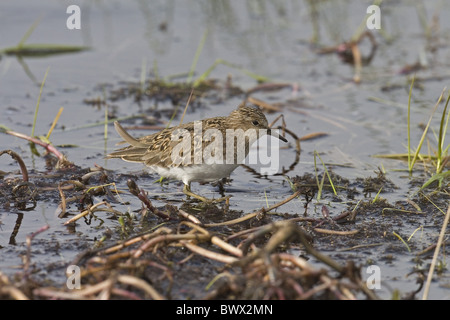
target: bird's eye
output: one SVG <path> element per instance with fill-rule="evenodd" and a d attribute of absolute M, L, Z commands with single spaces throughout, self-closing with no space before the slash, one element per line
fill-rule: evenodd
<path fill-rule="evenodd" d="M 260 124 L 259 123 L 257 120 L 254 120 L 253 119 L 252 124 L 256 126 Z"/>

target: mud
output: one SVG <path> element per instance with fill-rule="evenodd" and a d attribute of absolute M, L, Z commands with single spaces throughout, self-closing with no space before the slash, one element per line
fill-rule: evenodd
<path fill-rule="evenodd" d="M 175 202 L 159 198 L 165 205 L 153 206 L 151 197 L 138 184 L 144 175 L 118 174 L 100 167 L 86 168 L 73 167 L 51 170 L 47 173 L 30 172 L 30 184 L 24 185 L 20 178 L 7 178 L 1 186 L 4 210 L 25 212 L 34 209 L 41 202 L 59 204 L 58 217 L 66 220 L 68 233 L 79 233 L 78 228 L 83 225 L 100 230 L 100 237 L 91 239 L 81 236 L 76 242 L 56 236 L 51 242 L 38 238 L 30 242 L 28 249 L 34 253 L 10 281 L 28 297 L 36 299 L 49 298 L 88 298 L 66 288 L 65 270 L 69 264 L 81 268 L 81 287 L 93 286 L 104 281 L 112 281 L 108 298 L 227 299 L 339 299 L 353 297 L 371 299 L 380 298 L 376 291 L 368 290 L 364 284 L 364 268 L 370 265 L 393 264 L 409 250 L 409 259 L 417 265 L 403 277 L 414 278 L 417 283 L 412 291 L 390 292 L 391 297 L 414 299 L 423 286 L 427 265 L 433 251 L 430 245 L 439 231 L 444 215 L 436 208 L 445 206 L 449 199 L 433 186 L 409 200 L 391 203 L 383 197 L 398 188 L 381 171 L 372 177 L 351 180 L 329 171 L 325 179 L 322 172 L 317 177 L 308 172 L 302 176 L 285 177 L 291 182 L 291 192 L 285 193 L 284 197 L 295 196 L 297 214 L 284 212 L 284 203 L 274 213 L 268 208 L 254 208 L 254 214 L 250 216 L 241 210 L 230 209 L 228 205 L 208 205 L 181 198 Z M 118 280 L 120 274 L 147 281 L 161 296 L 156 296 L 137 285 L 125 290 L 124 283 Z M 52 252 L 52 256 L 67 250 L 79 253 L 70 263 L 46 262 L 35 257 Z M 218 237 L 241 252 L 242 256 L 235 257 L 211 242 L 213 237 Z M 404 242 L 416 225 L 422 225 L 420 241 Z M 197 235 L 190 241 L 207 253 L 190 248 L 182 236 Z M 9 244 L 16 244 L 15 236 L 20 228 L 20 212 Z M 88 209 L 101 200 L 106 204 L 102 212 Z M 227 255 L 234 262 L 226 263 L 208 254 Z M 90 211 L 83 218 L 67 223 L 76 213 Z M 324 278 L 335 281 L 337 288 L 324 285 Z M 105 220 L 116 221 L 114 229 L 104 225 Z M 294 259 L 301 259 L 307 266 L 293 264 Z M 314 202 L 320 189 L 321 195 L 320 205 Z M 164 237 L 151 246 L 150 239 Z M 123 185 L 128 185 L 128 191 L 121 189 Z M 23 189 L 18 196 L 18 185 Z M 12 297 L 4 292 L 3 298 Z M 318 184 L 322 179 L 328 183 Z M 321 216 L 314 214 L 319 209 Z"/>

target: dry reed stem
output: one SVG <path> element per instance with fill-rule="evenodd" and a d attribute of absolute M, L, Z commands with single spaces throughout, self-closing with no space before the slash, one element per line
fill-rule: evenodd
<path fill-rule="evenodd" d="M 34 238 L 39 234 L 49 229 L 50 227 L 49 225 L 45 225 L 37 230 L 37 231 L 31 234 L 26 237 L 26 244 L 27 250 L 26 255 L 24 260 L 23 275 L 23 279 L 21 280 L 27 281 L 29 277 L 29 273 L 30 271 L 29 269 L 31 261 L 31 243 Z"/>
<path fill-rule="evenodd" d="M 260 215 L 268 212 L 283 205 L 288 202 L 300 195 L 301 191 L 296 191 L 296 192 L 287 198 L 273 205 L 268 208 L 262 208 L 259 210 L 253 213 L 248 214 L 240 218 L 235 219 L 226 221 L 219 223 L 205 224 L 204 227 L 209 227 L 226 226 L 243 222 L 247 220 L 251 219 Z"/>
<path fill-rule="evenodd" d="M 69 163 L 65 156 L 60 152 L 51 144 L 46 143 L 36 138 L 28 136 L 24 134 L 12 131 L 5 131 L 5 133 L 9 134 L 16 137 L 27 140 L 43 147 L 47 150 L 47 152 L 53 153 L 58 159 L 60 164 L 63 165 L 69 164 Z"/>
<path fill-rule="evenodd" d="M 198 231 L 202 233 L 202 235 L 209 237 L 210 242 L 215 245 L 228 252 L 238 257 L 242 257 L 243 256 L 243 252 L 239 249 L 225 241 L 221 239 L 217 236 L 213 235 L 207 230 L 196 224 L 194 224 L 190 222 L 181 222 L 178 227 L 179 229 L 182 225 L 186 225 L 194 229 L 188 232 L 188 234 L 189 234 L 194 231 Z"/>
<path fill-rule="evenodd" d="M 61 217 L 65 216 L 66 212 L 66 199 L 61 187 L 62 187 L 62 183 L 61 183 L 59 184 L 58 185 L 58 190 L 61 198 L 61 202 L 59 206 L 57 206 L 61 208 L 61 212 L 57 215 L 60 217 Z"/>
<path fill-rule="evenodd" d="M 243 254 L 242 250 L 239 249 L 216 236 L 213 236 L 211 239 L 211 243 L 212 243 L 216 245 L 222 249 L 238 257 L 242 257 L 244 255 Z"/>
<path fill-rule="evenodd" d="M 293 87 L 293 84 L 289 83 L 262 83 L 264 84 L 260 84 L 246 91 L 246 95 L 248 96 L 253 93 L 259 91 L 267 91 L 278 90 L 283 89 L 287 87 Z"/>
<path fill-rule="evenodd" d="M 119 275 L 118 277 L 118 281 L 124 284 L 130 285 L 142 290 L 151 297 L 155 300 L 165 300 L 165 298 L 154 289 L 150 284 L 143 280 L 129 275 Z"/>
<path fill-rule="evenodd" d="M 163 233 L 170 234 L 172 233 L 172 230 L 168 228 L 164 227 L 161 227 L 156 230 L 150 233 L 138 236 L 128 240 L 121 244 L 116 245 L 104 250 L 103 253 L 105 254 L 109 254 L 113 252 L 117 251 L 136 243 L 142 241 L 155 237 Z"/>
<path fill-rule="evenodd" d="M 78 291 L 71 292 L 57 291 L 56 289 L 46 288 L 38 288 L 33 290 L 33 294 L 36 296 L 43 297 L 51 299 L 56 299 L 77 300 L 84 300 L 93 299 L 91 298 L 80 295 Z"/>
<path fill-rule="evenodd" d="M 170 234 L 168 235 L 161 235 L 151 239 L 147 241 L 143 244 L 134 252 L 133 257 L 134 259 L 138 258 L 146 251 L 147 251 L 155 246 L 155 245 L 160 243 L 169 241 L 170 242 L 184 240 L 204 240 L 208 238 L 208 236 L 195 234 Z"/>
<path fill-rule="evenodd" d="M 8 296 L 16 300 L 29 300 L 27 296 L 19 289 L 11 284 L 7 276 L 5 275 L 0 271 L 0 297 L 4 296 Z"/>
<path fill-rule="evenodd" d="M 282 109 L 266 102 L 262 101 L 262 100 L 251 97 L 248 97 L 247 100 L 249 103 L 254 104 L 267 111 L 268 112 L 280 112 L 281 110 Z"/>
<path fill-rule="evenodd" d="M 311 140 L 321 137 L 329 135 L 327 134 L 329 133 L 321 132 L 317 132 L 313 133 L 307 134 L 297 139 L 300 141 L 304 141 Z"/>
<path fill-rule="evenodd" d="M 434 270 L 441 246 L 444 240 L 445 233 L 450 217 L 450 206 L 449 204 L 442 226 L 433 256 L 433 258 L 430 266 L 424 291 L 423 295 L 422 300 L 427 300 L 428 298 L 429 290 L 434 271 Z"/>
<path fill-rule="evenodd" d="M 0 287 L 0 296 L 5 296 L 3 295 L 9 296 L 15 300 L 29 300 L 29 298 L 21 291 L 17 288 L 13 286 L 4 286 Z"/>
<path fill-rule="evenodd" d="M 359 230 L 341 231 L 332 230 L 320 228 L 314 228 L 314 231 L 325 234 L 342 235 L 353 235 L 359 232 Z"/>
<path fill-rule="evenodd" d="M 202 224 L 200 220 L 194 216 L 188 213 L 181 209 L 179 209 L 178 212 L 178 214 L 182 217 L 191 221 L 196 224 L 200 225 Z"/>
<path fill-rule="evenodd" d="M 190 250 L 195 253 L 203 256 L 207 258 L 211 259 L 227 264 L 232 264 L 238 261 L 240 259 L 233 257 L 229 256 L 215 252 L 205 249 L 187 241 L 180 241 L 184 246 Z"/>
<path fill-rule="evenodd" d="M 357 44 L 353 43 L 350 44 L 350 45 L 352 53 L 354 58 L 354 62 L 355 72 L 353 78 L 354 82 L 356 83 L 360 83 L 361 79 L 361 74 L 362 64 L 361 57 L 361 53 Z"/>
<path fill-rule="evenodd" d="M 132 299 L 140 299 L 137 295 L 129 291 L 113 287 L 117 282 L 123 284 L 132 286 L 142 291 L 153 299 L 156 300 L 165 300 L 165 297 L 160 294 L 149 284 L 144 280 L 128 275 L 119 275 L 116 277 L 113 276 L 94 285 L 88 285 L 81 289 L 68 293 L 46 288 L 39 288 L 34 290 L 33 293 L 38 296 L 42 296 L 50 298 L 78 300 L 93 299 L 106 300 L 110 299 L 112 293 Z"/>
<path fill-rule="evenodd" d="M 278 255 L 282 260 L 291 262 L 293 264 L 303 270 L 308 270 L 313 271 L 313 269 L 311 265 L 304 259 L 303 258 L 294 256 L 290 254 L 284 253 L 279 253 Z"/>
<path fill-rule="evenodd" d="M 93 205 L 79 214 L 71 218 L 64 223 L 64 225 L 68 225 L 89 214 L 95 212 L 95 210 L 98 206 L 103 205 L 107 205 L 107 203 L 106 201 L 102 201 Z"/>

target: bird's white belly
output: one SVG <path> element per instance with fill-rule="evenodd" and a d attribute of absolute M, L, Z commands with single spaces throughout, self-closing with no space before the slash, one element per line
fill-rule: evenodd
<path fill-rule="evenodd" d="M 171 179 L 175 179 L 183 181 L 183 183 L 188 185 L 191 182 L 212 182 L 229 176 L 239 165 L 237 164 L 202 164 L 200 165 L 180 166 L 178 167 L 166 168 L 158 166 L 149 166 L 150 169 L 158 174 L 163 177 Z"/>

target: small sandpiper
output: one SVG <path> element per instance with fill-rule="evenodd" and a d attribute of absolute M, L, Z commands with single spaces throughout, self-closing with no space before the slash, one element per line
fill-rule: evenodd
<path fill-rule="evenodd" d="M 245 105 L 245 101 L 227 116 L 209 118 L 172 127 L 153 134 L 136 139 L 129 135 L 117 121 L 114 123 L 117 133 L 130 145 L 109 154 L 106 158 L 120 158 L 125 161 L 145 164 L 148 168 L 165 178 L 180 180 L 184 183 L 183 193 L 204 202 L 217 202 L 225 200 L 230 197 L 225 197 L 217 199 L 208 199 L 194 193 L 190 189 L 191 182 L 213 182 L 229 176 L 242 162 L 247 157 L 251 145 L 263 135 L 271 135 L 287 143 L 285 138 L 269 128 L 267 119 L 263 113 L 258 107 Z"/>

